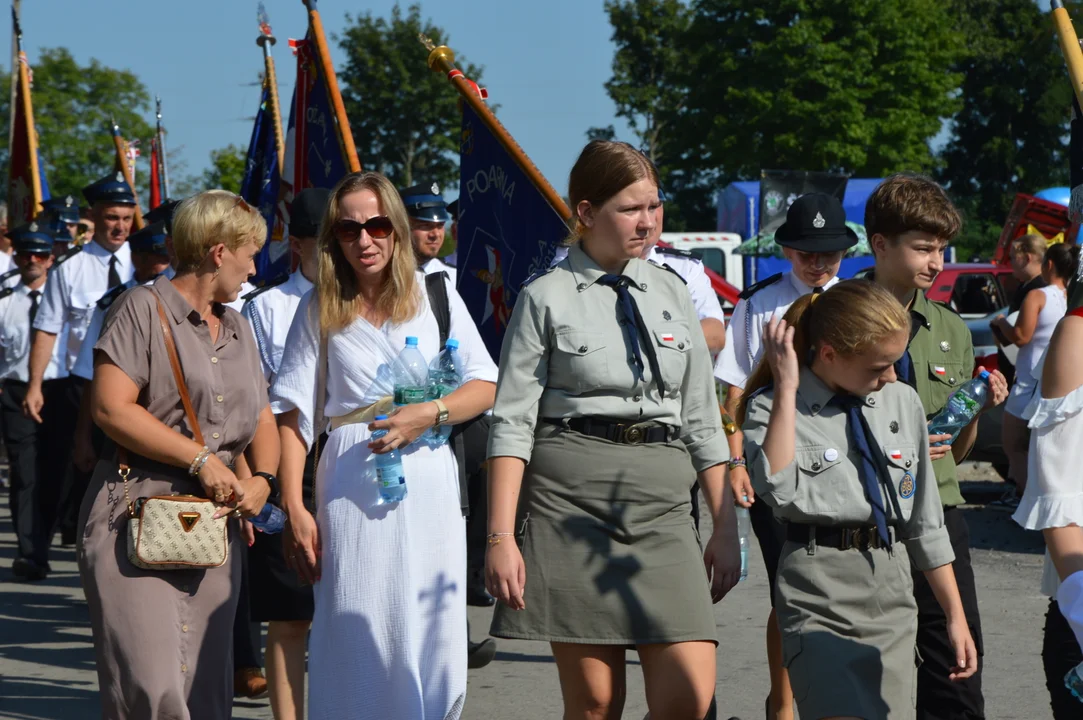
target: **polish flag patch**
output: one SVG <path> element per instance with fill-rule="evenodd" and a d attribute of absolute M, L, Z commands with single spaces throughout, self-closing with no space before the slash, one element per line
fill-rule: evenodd
<path fill-rule="evenodd" d="M 939 375 L 945 375 L 946 373 L 946 368 L 941 366 L 934 366 L 934 372 Z"/>
<path fill-rule="evenodd" d="M 889 454 L 891 459 L 898 460 L 902 460 L 902 452 L 899 450 L 891 450 Z"/>
<path fill-rule="evenodd" d="M 663 334 L 661 338 L 663 342 L 674 342 L 675 339 L 673 334 Z"/>

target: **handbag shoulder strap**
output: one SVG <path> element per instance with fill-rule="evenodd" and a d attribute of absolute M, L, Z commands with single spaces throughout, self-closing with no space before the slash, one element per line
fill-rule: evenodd
<path fill-rule="evenodd" d="M 206 444 L 202 434 L 183 374 L 172 330 L 160 298 L 155 292 L 157 309 L 167 353 L 188 423 L 195 439 L 201 446 Z"/>
<path fill-rule="evenodd" d="M 444 348 L 450 333 L 450 303 L 446 284 L 448 277 L 446 272 L 431 273 L 425 276 L 426 288 L 430 307 L 437 320 L 440 337 L 440 350 Z"/>

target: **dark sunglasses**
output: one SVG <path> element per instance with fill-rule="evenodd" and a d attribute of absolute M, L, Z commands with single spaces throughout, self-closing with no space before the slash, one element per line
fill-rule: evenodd
<path fill-rule="evenodd" d="M 22 257 L 29 259 L 35 259 L 44 262 L 54 255 L 50 252 L 45 251 L 41 252 L 29 252 L 23 251 L 16 254 Z"/>
<path fill-rule="evenodd" d="M 354 220 L 342 219 L 336 221 L 332 227 L 332 231 L 337 240 L 341 242 L 352 242 L 357 240 L 364 230 L 373 238 L 380 239 L 389 237 L 394 229 L 392 221 L 386 216 L 375 216 L 370 218 L 364 223 L 360 223 Z"/>

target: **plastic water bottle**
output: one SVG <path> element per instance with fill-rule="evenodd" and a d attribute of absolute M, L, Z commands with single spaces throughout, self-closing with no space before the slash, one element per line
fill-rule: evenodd
<path fill-rule="evenodd" d="M 988 397 L 990 372 L 983 369 L 980 374 L 963 385 L 950 396 L 944 409 L 930 422 L 928 430 L 929 435 L 950 434 L 949 444 L 955 440 L 960 431 L 978 415 L 984 406 Z"/>
<path fill-rule="evenodd" d="M 1064 678 L 1065 686 L 1077 700 L 1083 702 L 1083 674 L 1083 663 L 1068 672 Z"/>
<path fill-rule="evenodd" d="M 736 509 L 737 523 L 740 547 L 741 566 L 740 581 L 746 580 L 748 575 L 748 560 L 750 536 L 750 513 L 748 508 L 738 506 Z M 742 498 L 747 502 L 747 494 Z"/>
<path fill-rule="evenodd" d="M 249 519 L 256 530 L 266 534 L 277 534 L 282 532 L 287 518 L 284 512 L 278 507 L 271 503 L 266 503 L 258 515 Z"/>
<path fill-rule="evenodd" d="M 425 402 L 426 398 L 428 381 L 428 367 L 424 357 L 418 348 L 418 339 L 412 336 L 406 338 L 404 348 L 392 366 L 392 370 L 394 386 L 394 404 L 401 407 L 410 404 Z"/>
<path fill-rule="evenodd" d="M 407 496 L 407 489 L 404 468 L 400 452 L 396 449 L 385 453 L 375 455 L 376 469 L 380 495 L 380 504 L 399 502 Z M 386 435 L 388 430 L 375 430 L 371 436 L 374 440 Z M 387 415 L 379 415 L 374 419 L 380 421 L 387 420 Z"/>
<path fill-rule="evenodd" d="M 445 348 L 433 361 L 428 367 L 428 400 L 438 399 L 447 396 L 461 385 L 463 365 L 457 350 L 459 346 L 459 341 L 453 338 L 449 338 L 446 343 Z M 452 429 L 450 425 L 442 425 L 438 432 L 431 428 L 425 436 L 430 445 L 437 446 L 445 444 L 450 435 Z"/>

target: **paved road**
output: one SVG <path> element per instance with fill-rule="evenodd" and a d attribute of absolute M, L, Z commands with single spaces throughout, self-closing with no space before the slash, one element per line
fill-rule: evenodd
<path fill-rule="evenodd" d="M 43 584 L 14 583 L 9 570 L 15 550 L 5 498 L 0 498 L 0 661 L 0 718 L 26 720 L 98 720 L 97 689 L 90 632 L 72 549 L 56 549 L 53 562 L 54 572 Z M 1020 530 L 1005 513 L 978 506 L 967 508 L 985 632 L 986 653 L 985 686 L 990 720 L 1050 720 L 1040 659 L 1041 633 L 1047 600 L 1038 593 L 1042 561 L 1040 536 Z M 721 642 L 718 652 L 718 694 L 721 718 L 760 719 L 767 690 L 763 641 L 766 601 L 766 580 L 759 557 L 753 556 L 751 576 L 715 609 Z M 488 667 L 471 673 L 465 718 L 557 718 L 561 713 L 559 686 L 547 645 L 539 643 L 500 641 L 498 659 Z M 641 676 L 635 656 L 629 652 L 627 718 L 638 720 L 646 713 Z M 235 718 L 272 718 L 266 701 L 236 702 Z M 469 612 L 476 636 L 488 625 L 490 611 L 473 608 Z M 990 488 L 974 486 L 973 496 Z"/>

